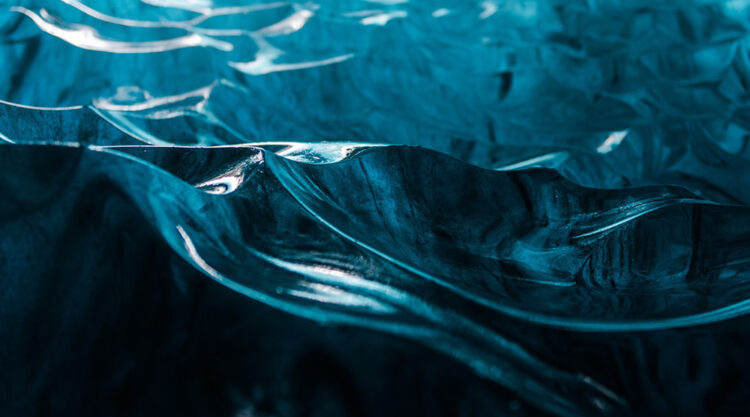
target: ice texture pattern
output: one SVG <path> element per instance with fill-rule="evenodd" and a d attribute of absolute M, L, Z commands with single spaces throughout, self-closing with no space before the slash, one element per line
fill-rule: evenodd
<path fill-rule="evenodd" d="M 750 414 L 750 120 L 750 1 L 585 0 L 323 0 L 305 3 L 210 0 L 0 0 L 0 370 L 0 415 L 169 415 L 294 416 L 300 415 L 737 416 Z"/>

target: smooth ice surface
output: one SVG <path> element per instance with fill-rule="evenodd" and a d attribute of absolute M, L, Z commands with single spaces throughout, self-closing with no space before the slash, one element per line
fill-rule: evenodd
<path fill-rule="evenodd" d="M 750 396 L 750 201 L 748 1 L 326 1 L 302 3 L 204 0 L 78 1 L 0 1 L 0 336 L 0 415 L 74 414 L 79 415 L 302 415 L 309 407 L 330 415 L 435 415 L 414 398 L 429 395 L 446 415 L 666 416 L 670 415 L 746 415 Z M 401 354 L 431 370 L 462 366 L 448 377 L 481 387 L 466 370 L 492 383 L 491 388 L 449 389 L 443 395 L 425 385 L 383 386 L 396 371 L 372 368 L 350 343 L 371 343 L 370 355 Z M 276 343 L 314 345 L 345 371 L 300 371 L 280 378 L 294 353 Z M 352 333 L 323 335 L 326 326 L 338 326 Z M 332 391 L 307 391 L 334 380 Z M 329 374 L 322 383 L 305 372 Z M 160 392 L 183 399 L 166 402 Z M 249 346 L 244 354 L 226 346 Z"/>

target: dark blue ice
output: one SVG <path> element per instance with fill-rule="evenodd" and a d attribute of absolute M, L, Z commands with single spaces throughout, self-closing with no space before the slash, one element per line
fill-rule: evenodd
<path fill-rule="evenodd" d="M 732 416 L 750 414 L 750 49 L 750 1 L 489 0 L 485 1 L 330 0 L 304 3 L 207 0 L 51 0 L 0 2 L 0 416 L 130 416 L 151 415 L 301 416 L 305 415 Z"/>

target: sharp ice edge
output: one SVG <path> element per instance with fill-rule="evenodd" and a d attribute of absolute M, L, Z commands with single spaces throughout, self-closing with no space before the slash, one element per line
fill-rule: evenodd
<path fill-rule="evenodd" d="M 218 67 L 252 76 L 239 81 L 223 69 L 215 81 L 150 94 L 147 89 L 124 86 L 123 94 L 79 88 L 64 102 L 84 105 L 52 108 L 0 102 L 0 153 L 15 149 L 52 154 L 59 147 L 75 147 L 90 160 L 118 156 L 111 176 L 137 199 L 175 251 L 208 276 L 245 295 L 312 320 L 349 324 L 434 342 L 434 346 L 549 411 L 561 415 L 607 414 L 625 406 L 622 400 L 591 379 L 552 369 L 495 329 L 488 318 L 504 317 L 572 330 L 603 332 L 661 330 L 714 323 L 747 314 L 747 258 L 744 254 L 748 205 L 745 98 L 737 93 L 747 74 L 744 58 L 747 26 L 726 23 L 747 13 L 743 2 L 732 2 L 704 11 L 717 23 L 707 28 L 691 4 L 658 6 L 663 20 L 649 25 L 673 34 L 644 43 L 630 17 L 653 6 L 639 1 L 625 6 L 587 45 L 577 45 L 565 22 L 550 22 L 544 2 L 476 2 L 440 14 L 405 1 L 371 1 L 378 5 L 352 12 L 283 3 L 215 9 L 208 1 L 143 0 L 144 4 L 190 11 L 185 20 L 141 20 L 106 14 L 75 0 L 62 0 L 65 5 L 95 20 L 89 25 L 75 24 L 66 10 L 11 7 L 47 36 L 67 42 L 70 50 L 164 56 L 199 51 Z M 519 226 L 509 235 L 517 241 L 475 245 L 463 234 L 449 249 L 470 255 L 475 269 L 464 273 L 438 256 L 413 256 L 421 250 L 446 250 L 435 231 L 414 226 L 428 241 L 412 241 L 396 223 L 363 218 L 364 229 L 348 220 L 374 210 L 378 220 L 395 207 L 419 208 L 420 199 L 383 197 L 377 183 L 400 169 L 415 177 L 442 170 L 444 176 L 475 171 L 469 166 L 428 151 L 368 145 L 367 140 L 423 145 L 500 172 L 477 174 L 480 178 L 507 179 L 497 200 L 513 199 L 511 216 L 501 209 L 485 216 Z M 277 182 L 302 217 L 313 219 L 323 236 L 361 258 L 338 256 L 326 245 L 317 260 L 285 247 L 257 248 L 228 231 L 229 241 L 214 229 L 222 218 L 232 224 L 233 205 L 252 200 L 251 186 Z M 357 46 L 358 38 L 342 50 L 294 50 L 295 37 L 322 21 L 407 34 L 416 28 L 435 35 L 422 48 L 434 64 L 426 71 L 398 71 L 421 57 L 373 56 Z M 559 311 L 538 305 L 544 297 L 515 300 L 507 293 L 464 286 L 477 277 L 529 293 L 554 288 L 574 297 L 549 296 L 563 305 Z M 361 73 L 360 79 L 341 77 L 349 101 L 307 95 L 345 60 L 348 73 Z M 638 259 L 637 230 L 658 239 L 644 224 L 658 229 L 659 221 L 675 225 L 668 232 L 682 239 L 671 254 L 663 249 L 674 242 L 639 242 L 660 254 Z M 259 261 L 267 271 L 288 271 L 278 287 L 266 288 L 246 277 L 235 263 Z M 219 165 L 196 159 L 196 173 L 176 170 L 165 155 L 177 152 L 187 159 L 195 152 L 210 155 L 237 153 Z M 272 21 L 251 30 L 240 25 L 212 28 L 214 20 L 288 9 Z M 470 8 L 477 29 L 465 36 L 441 33 L 433 18 L 467 16 Z M 530 104 L 520 105 L 518 99 L 538 87 L 523 67 L 565 68 L 537 84 L 549 87 Z M 682 65 L 660 54 L 667 39 L 694 53 Z M 614 48 L 622 54 L 615 68 L 585 68 L 580 62 L 605 62 L 602 52 Z M 334 190 L 338 186 L 374 203 L 357 211 Z M 252 112 L 261 122 L 238 116 L 237 98 L 257 104 Z M 487 316 L 467 316 L 457 298 L 488 309 Z M 322 106 L 301 112 L 287 89 Z M 369 259 L 383 275 L 360 269 L 351 259 Z M 291 71 L 307 74 L 302 83 L 276 82 Z M 667 23 L 675 12 L 686 15 L 678 34 Z M 653 268 L 652 273 L 616 261 L 630 257 Z M 333 172 L 353 174 L 361 183 L 339 184 Z M 610 13 L 606 7 L 575 9 L 587 17 Z M 321 143 L 322 138 L 341 137 L 342 133 L 363 142 Z M 398 161 L 407 154 L 416 161 L 434 161 L 418 169 Z M 460 51 L 477 51 L 478 39 L 486 47 L 479 62 Z M 418 289 L 435 287 L 436 298 L 422 300 Z M 562 181 L 550 170 L 507 172 L 550 167 L 578 186 Z M 506 47 L 534 51 L 509 58 Z M 176 189 L 185 191 L 178 204 L 167 199 Z M 347 114 L 348 109 L 367 112 L 370 120 Z M 378 84 L 370 68 L 382 71 L 385 83 Z M 148 35 L 146 41 L 128 41 L 135 32 Z M 421 108 L 419 115 L 388 109 Z M 560 394 L 570 387 L 585 399 Z M 434 95 L 435 80 L 443 80 L 440 96 Z M 485 22 L 503 22 L 497 34 Z M 643 79 L 655 80 L 662 87 L 640 85 Z M 325 116 L 336 110 L 336 129 Z M 593 260 L 581 254 L 600 247 Z M 554 206 L 553 199 L 565 200 L 571 207 Z M 216 211 L 200 215 L 199 203 Z M 580 115 L 597 114 L 598 120 L 578 119 Z M 721 217 L 733 219 L 738 226 L 722 224 Z M 583 206 L 602 199 L 606 207 Z M 684 187 L 632 187 L 668 184 Z M 634 32 L 620 32 L 622 21 Z"/>

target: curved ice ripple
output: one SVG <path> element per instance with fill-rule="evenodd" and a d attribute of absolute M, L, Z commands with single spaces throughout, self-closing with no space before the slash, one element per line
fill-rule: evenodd
<path fill-rule="evenodd" d="M 5 146 L 0 149 L 6 169 L 13 173 L 15 160 L 34 164 L 36 154 L 77 161 L 72 186 L 105 176 L 121 186 L 152 220 L 172 248 L 208 276 L 238 292 L 294 314 L 320 321 L 367 327 L 419 340 L 460 360 L 531 401 L 541 396 L 547 400 L 538 406 L 560 415 L 609 415 L 626 411 L 624 400 L 587 378 L 551 368 L 503 335 L 502 327 L 495 327 L 503 315 L 548 326 L 600 332 L 664 329 L 705 324 L 745 314 L 748 309 L 750 209 L 712 203 L 676 187 L 656 187 L 609 191 L 580 188 L 548 170 L 497 172 L 480 169 L 430 151 L 404 147 L 369 147 L 350 144 L 318 152 L 297 152 L 295 161 L 255 146 L 212 147 L 92 146 L 85 148 L 38 146 Z M 291 144 L 267 144 L 268 149 L 288 153 Z"/>
<path fill-rule="evenodd" d="M 453 357 L 556 416 L 628 415 L 632 406 L 623 392 L 540 358 L 523 335 L 530 325 L 605 338 L 614 334 L 661 334 L 707 328 L 747 313 L 750 228 L 748 161 L 748 2 L 739 1 L 648 2 L 494 1 L 426 3 L 389 1 L 300 3 L 149 0 L 126 2 L 64 0 L 19 2 L 0 10 L 0 15 L 0 142 L 0 167 L 13 191 L 0 207 L 7 222 L 23 222 L 25 204 L 52 201 L 57 192 L 74 193 L 85 185 L 106 177 L 133 199 L 175 251 L 209 277 L 238 292 L 288 312 L 322 322 L 352 325 L 412 338 Z M 69 167 L 49 186 L 34 175 L 51 162 Z M 443 152 L 390 145 L 417 145 Z"/>

